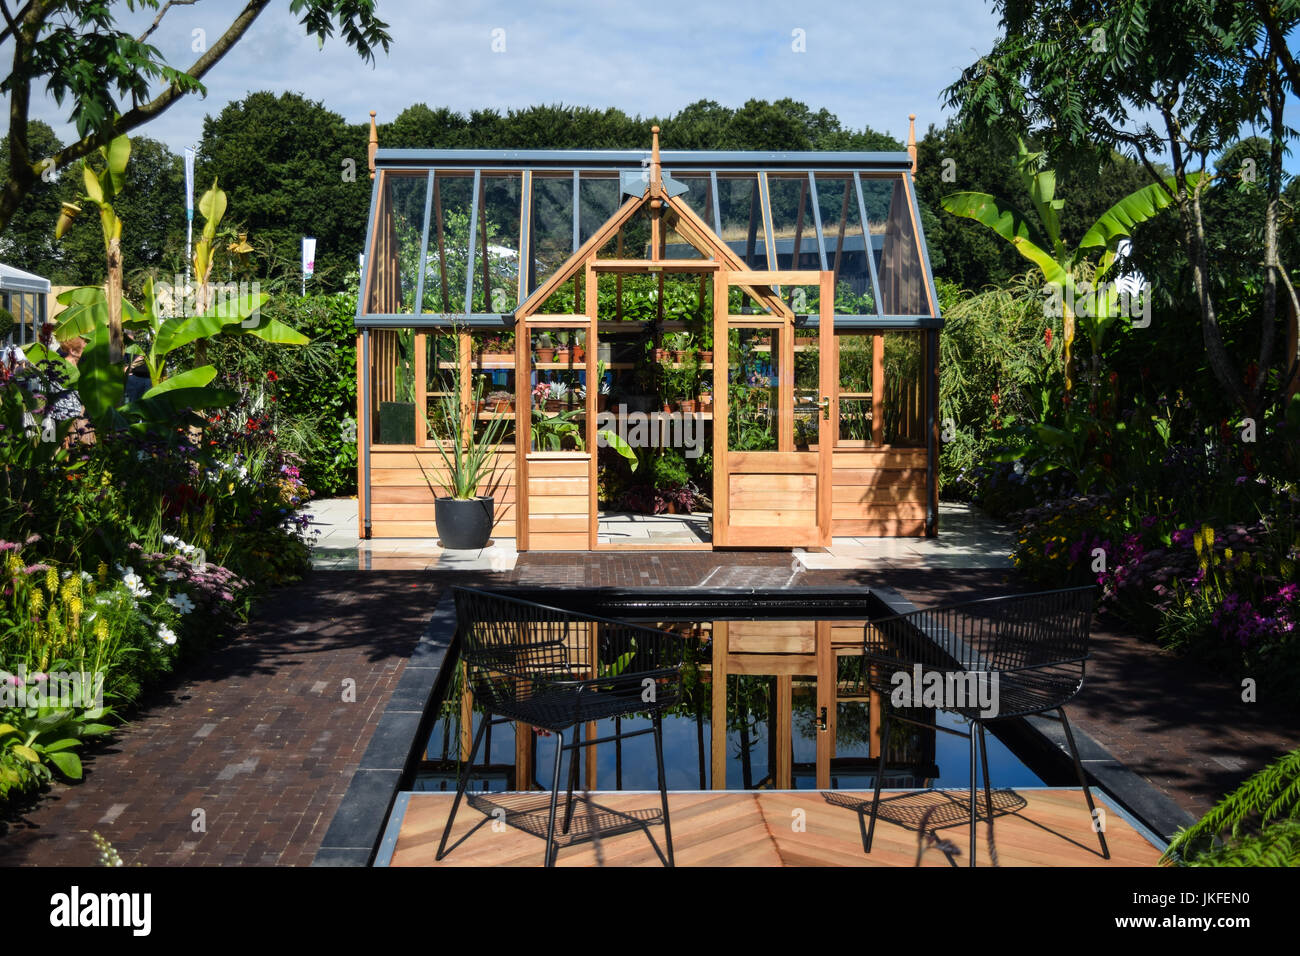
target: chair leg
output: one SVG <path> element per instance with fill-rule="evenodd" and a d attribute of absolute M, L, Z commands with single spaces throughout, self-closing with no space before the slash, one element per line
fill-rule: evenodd
<path fill-rule="evenodd" d="M 653 719 L 658 778 L 664 822 L 665 835 L 667 854 L 667 866 L 675 867 L 666 783 L 666 778 L 663 759 L 662 730 L 662 715 L 656 712 Z"/>
<path fill-rule="evenodd" d="M 970 810 L 969 833 L 969 866 L 973 868 L 976 864 L 976 837 L 977 815 L 976 792 L 977 785 L 976 768 L 976 759 L 979 742 L 975 722 L 972 720 L 970 731 Z"/>
<path fill-rule="evenodd" d="M 583 730 L 582 725 L 578 724 L 575 729 L 575 733 L 570 761 L 570 769 L 564 818 L 561 832 L 568 835 L 572 818 L 573 802 L 573 797 L 578 778 L 578 769 L 579 753 L 582 749 L 580 745 L 583 739 Z"/>
<path fill-rule="evenodd" d="M 440 861 L 444 857 L 446 845 L 459 805 L 467 786 L 474 760 L 486 730 L 491 720 L 491 714 L 485 713 L 474 739 L 469 758 L 462 767 L 452 808 L 445 827 L 435 859 Z"/>
<path fill-rule="evenodd" d="M 1083 790 L 1089 811 L 1090 823 L 1097 821 L 1096 807 L 1085 776 L 1069 722 L 1062 706 L 1058 711 L 1079 781 Z M 1103 859 L 1111 859 L 1103 829 L 1098 828 L 1096 832 L 1099 838 Z"/>
<path fill-rule="evenodd" d="M 864 843 L 864 852 L 869 853 L 871 849 L 874 833 L 883 777 L 885 771 L 886 757 L 889 737 L 890 715 L 886 711 L 881 732 L 881 743 L 872 805 L 870 822 Z"/>
<path fill-rule="evenodd" d="M 986 803 L 988 831 L 990 846 L 990 863 L 996 867 L 997 864 L 993 840 L 994 816 L 994 809 L 991 797 L 991 785 L 988 762 L 987 743 L 984 724 L 979 723 L 981 763 Z"/>
<path fill-rule="evenodd" d="M 554 835 L 558 797 L 558 791 L 564 748 L 564 732 L 557 732 L 556 754 L 554 763 L 552 787 L 547 834 L 546 854 L 543 866 L 549 867 L 553 866 L 555 853 Z"/>

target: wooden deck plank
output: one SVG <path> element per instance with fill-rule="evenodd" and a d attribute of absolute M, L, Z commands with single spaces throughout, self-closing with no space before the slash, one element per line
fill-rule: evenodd
<path fill-rule="evenodd" d="M 869 804 L 871 793 L 807 791 L 694 791 L 669 793 L 676 862 L 679 866 L 914 866 L 921 846 L 921 866 L 950 866 L 954 864 L 917 829 L 879 818 L 871 855 L 863 853 L 859 804 Z M 1154 866 L 1161 853 L 1114 810 L 1107 808 L 1107 836 L 1112 859 L 1102 860 L 1080 790 L 1055 789 L 1010 791 L 1026 802 L 1022 808 L 996 816 L 995 849 L 1001 866 Z M 434 859 L 453 794 L 445 792 L 411 793 L 392 860 L 393 866 L 538 866 L 542 861 L 544 837 L 511 824 L 495 832 L 490 822 L 478 829 L 438 864 Z M 598 850 L 591 840 L 560 848 L 557 864 L 566 866 L 616 866 L 658 866 L 662 863 L 642 829 L 600 838 Z M 649 815 L 649 832 L 662 851 L 664 830 L 658 819 L 659 799 L 655 792 L 593 792 L 592 801 L 608 811 Z M 946 807 L 951 822 L 967 800 L 965 791 L 889 791 L 884 796 L 904 800 L 909 811 Z M 963 820 L 934 830 L 935 836 L 956 846 L 955 864 L 965 866 L 969 832 Z M 482 812 L 463 803 L 451 838 L 453 843 L 486 817 Z M 977 833 L 977 864 L 990 865 L 987 824 L 981 819 Z M 548 795 L 533 793 L 526 795 L 495 795 L 505 799 L 529 797 L 542 807 Z M 585 805 L 577 804 L 574 821 L 582 819 Z"/>

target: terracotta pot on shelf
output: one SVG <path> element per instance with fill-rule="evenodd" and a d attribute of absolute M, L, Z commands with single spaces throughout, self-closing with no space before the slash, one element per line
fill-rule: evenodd
<path fill-rule="evenodd" d="M 685 414 L 694 414 L 697 410 L 697 400 L 693 399 L 689 399 L 679 402 L 679 410 Z"/>
<path fill-rule="evenodd" d="M 667 360 L 669 354 L 667 350 L 660 348 L 656 348 L 654 351 L 654 361 L 659 362 L 663 362 Z"/>
<path fill-rule="evenodd" d="M 556 349 L 552 348 L 538 348 L 535 352 L 535 361 L 539 363 L 550 363 L 554 361 Z"/>
<path fill-rule="evenodd" d="M 584 361 L 585 357 L 585 347 L 581 346 L 573 346 L 571 349 L 572 358 L 575 363 Z"/>
<path fill-rule="evenodd" d="M 565 347 L 560 347 L 555 350 L 554 359 L 555 362 L 563 364 L 568 364 L 570 359 L 571 354 L 569 349 Z"/>
<path fill-rule="evenodd" d="M 713 350 L 701 350 L 699 353 L 699 359 L 702 364 L 711 364 L 713 360 Z"/>
<path fill-rule="evenodd" d="M 678 350 L 674 350 L 672 354 L 674 362 L 679 364 L 683 362 L 687 353 L 684 351 Z"/>

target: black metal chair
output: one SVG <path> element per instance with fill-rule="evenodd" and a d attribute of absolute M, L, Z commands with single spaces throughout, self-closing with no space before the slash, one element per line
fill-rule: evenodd
<path fill-rule="evenodd" d="M 567 834 L 571 824 L 580 748 L 648 733 L 654 734 L 668 866 L 674 865 L 663 757 L 662 714 L 681 700 L 681 670 L 687 640 L 676 634 L 562 610 L 485 591 L 455 587 L 459 644 L 473 698 L 485 711 L 458 782 L 457 791 L 436 857 L 440 861 L 487 725 L 513 721 L 550 732 L 558 736 L 547 829 L 545 866 L 555 865 L 555 824 L 562 755 L 571 750 L 569 781 L 562 832 Z M 584 741 L 583 725 L 590 721 L 648 713 L 652 727 Z M 565 732 L 576 727 L 572 742 L 565 743 Z"/>
<path fill-rule="evenodd" d="M 939 701 L 910 699 L 909 706 L 932 706 L 958 714 L 970 722 L 970 732 L 919 723 L 885 708 L 880 757 L 864 849 L 870 851 L 880 800 L 890 723 L 897 720 L 970 738 L 970 866 L 975 866 L 976 814 L 976 752 L 981 756 L 989 835 L 992 842 L 994 811 L 989 779 L 985 723 L 1056 711 L 1093 822 L 1097 820 L 1096 809 L 1063 706 L 1083 687 L 1093 601 L 1092 586 L 976 600 L 878 618 L 867 623 L 864 637 L 863 678 L 872 688 L 889 697 L 904 687 L 912 698 L 917 685 L 939 690 Z M 1103 829 L 1095 825 L 1103 858 L 1110 859 Z M 982 684 L 986 704 L 980 702 Z"/>

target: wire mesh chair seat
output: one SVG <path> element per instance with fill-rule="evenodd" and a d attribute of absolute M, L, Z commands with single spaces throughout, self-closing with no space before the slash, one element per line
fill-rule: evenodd
<path fill-rule="evenodd" d="M 562 753 L 572 752 L 563 833 L 568 833 L 572 816 L 579 750 L 603 741 L 582 739 L 585 723 L 616 717 L 649 716 L 651 728 L 617 733 L 613 739 L 654 733 L 667 852 L 666 863 L 672 865 L 672 845 L 662 753 L 662 715 L 681 700 L 681 670 L 687 647 L 687 638 L 647 627 L 570 612 L 485 591 L 458 587 L 453 589 L 458 618 L 457 637 L 473 698 L 486 711 L 463 769 L 437 857 L 441 860 L 480 742 L 489 723 L 516 721 L 558 735 L 548 828 L 545 865 L 553 865 L 555 853 L 554 826 Z M 565 744 L 565 734 L 575 727 L 572 742 Z"/>
<path fill-rule="evenodd" d="M 981 755 L 990 842 L 994 818 L 987 759 L 985 723 L 1056 711 L 1093 821 L 1098 816 L 1063 706 L 1082 690 L 1088 649 L 1094 588 L 1087 586 L 962 602 L 872 619 L 865 626 L 860 682 L 893 700 L 901 690 L 909 707 L 930 707 L 955 713 L 971 723 L 970 733 L 942 727 L 936 729 L 970 738 L 970 865 L 975 866 L 976 800 L 976 753 Z M 882 746 L 865 848 L 869 853 L 879 806 L 886 747 Z M 886 709 L 881 738 L 887 741 L 890 721 L 917 722 Z M 1097 828 L 1103 857 L 1110 859 L 1104 833 Z"/>

